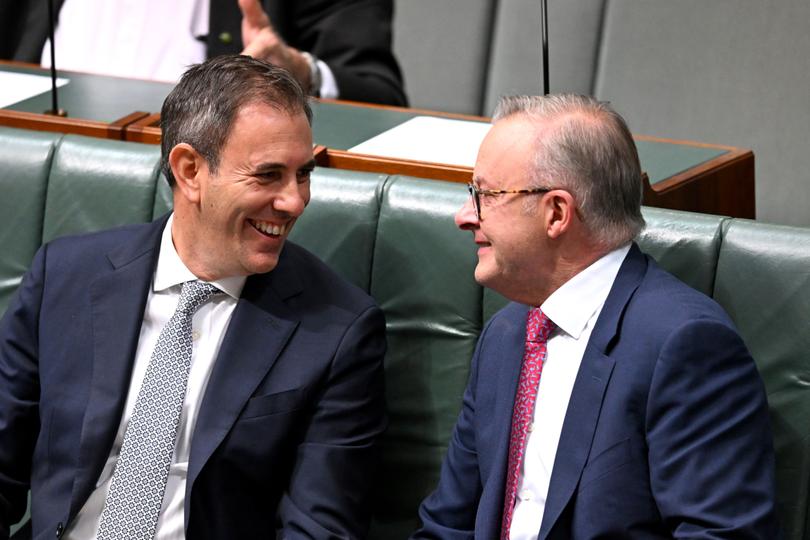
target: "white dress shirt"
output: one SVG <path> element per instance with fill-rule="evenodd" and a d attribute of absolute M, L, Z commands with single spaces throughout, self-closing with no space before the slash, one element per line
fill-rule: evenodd
<path fill-rule="evenodd" d="M 57 68 L 118 76 L 176 82 L 189 65 L 203 61 L 206 56 L 206 44 L 203 37 L 208 34 L 209 18 L 208 0 L 65 0 L 60 12 L 55 34 Z M 50 44 L 46 41 L 41 60 L 42 67 L 50 67 Z"/>
<path fill-rule="evenodd" d="M 542 523 L 548 490 L 562 428 L 575 380 L 591 333 L 623 261 L 630 249 L 629 244 L 605 255 L 557 289 L 541 306 L 542 310 L 556 325 L 547 342 L 547 356 L 543 366 L 534 411 L 533 421 L 529 428 L 522 471 L 518 483 L 517 497 L 510 530 L 510 540 L 536 540 Z"/>
<path fill-rule="evenodd" d="M 125 77 L 177 82 L 188 66 L 202 62 L 206 57 L 206 37 L 209 31 L 210 0 L 65 0 L 59 14 L 55 35 L 57 68 L 61 69 Z M 318 60 L 321 76 L 320 96 L 324 98 L 338 98 L 338 89 L 334 74 L 325 62 Z M 50 40 L 46 40 L 40 63 L 44 67 L 50 67 Z"/>
<path fill-rule="evenodd" d="M 216 294 L 198 309 L 192 320 L 192 357 L 186 393 L 180 417 L 175 448 L 156 532 L 155 540 L 184 540 L 184 503 L 186 492 L 186 478 L 191 441 L 198 413 L 211 372 L 232 314 L 235 308 L 246 278 L 242 276 L 215 281 L 211 283 L 226 294 Z M 180 259 L 173 245 L 171 234 L 172 220 L 171 216 L 162 234 L 159 256 L 152 286 L 148 295 L 125 406 L 112 449 L 90 497 L 67 529 L 65 536 L 68 540 L 95 540 L 101 514 L 124 437 L 151 355 L 162 329 L 177 309 L 183 282 L 197 279 Z"/>

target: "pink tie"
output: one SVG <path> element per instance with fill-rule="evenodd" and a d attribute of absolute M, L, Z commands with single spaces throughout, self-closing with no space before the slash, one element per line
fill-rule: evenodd
<path fill-rule="evenodd" d="M 555 325 L 538 307 L 529 310 L 526 327 L 526 338 L 524 356 L 514 406 L 509 450 L 505 498 L 501 532 L 501 540 L 508 540 L 518 485 L 529 427 L 532 421 L 533 411 L 544 361 L 547 353 L 546 342 Z"/>

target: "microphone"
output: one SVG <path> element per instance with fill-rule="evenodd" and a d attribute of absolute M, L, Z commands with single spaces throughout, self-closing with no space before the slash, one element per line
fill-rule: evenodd
<path fill-rule="evenodd" d="M 67 117 L 67 111 L 58 107 L 58 99 L 56 79 L 55 49 L 54 34 L 55 19 L 53 5 L 53 0 L 46 0 L 48 3 L 48 8 L 50 43 L 50 56 L 51 64 L 50 68 L 52 88 L 51 90 L 52 102 L 52 109 L 44 111 L 44 114 L 62 117 Z"/>
<path fill-rule="evenodd" d="M 549 95 L 549 68 L 548 64 L 549 60 L 548 55 L 548 23 L 547 0 L 541 0 L 541 25 L 542 47 L 543 69 L 543 83 L 544 95 Z"/>

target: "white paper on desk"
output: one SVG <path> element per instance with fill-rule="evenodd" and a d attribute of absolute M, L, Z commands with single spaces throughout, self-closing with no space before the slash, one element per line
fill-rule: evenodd
<path fill-rule="evenodd" d="M 0 109 L 48 91 L 51 89 L 51 80 L 49 76 L 45 76 L 10 72 L 0 71 Z M 57 78 L 56 85 L 60 87 L 68 83 L 69 79 L 61 78 Z"/>
<path fill-rule="evenodd" d="M 425 116 L 418 116 L 388 130 L 350 149 L 351 152 L 403 159 L 473 167 L 480 144 L 491 126 L 489 123 L 458 120 Z"/>

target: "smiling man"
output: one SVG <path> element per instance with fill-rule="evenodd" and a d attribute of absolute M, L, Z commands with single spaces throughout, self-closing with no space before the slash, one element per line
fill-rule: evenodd
<path fill-rule="evenodd" d="M 350 538 L 364 537 L 370 517 L 369 488 L 377 459 L 375 441 L 385 426 L 382 379 L 385 342 L 383 314 L 366 294 L 345 282 L 312 255 L 285 240 L 309 201 L 313 162 L 310 109 L 304 92 L 286 71 L 245 56 L 225 56 L 191 67 L 165 101 L 162 112 L 162 166 L 173 192 L 174 212 L 152 223 L 57 240 L 41 248 L 0 326 L 0 538 L 23 515 L 30 486 L 33 538 L 107 539 Z"/>
<path fill-rule="evenodd" d="M 641 172 L 634 142 L 624 120 L 606 104 L 579 95 L 505 98 L 496 109 L 493 126 L 480 147 L 468 202 L 455 214 L 458 227 L 471 232 L 477 248 L 476 280 L 513 301 L 486 324 L 474 353 L 470 378 L 437 488 L 419 508 L 423 525 L 413 538 L 443 540 L 535 540 L 711 538 L 778 539 L 775 515 L 774 460 L 765 390 L 751 356 L 727 315 L 716 303 L 666 273 L 633 242 L 643 226 Z"/>

